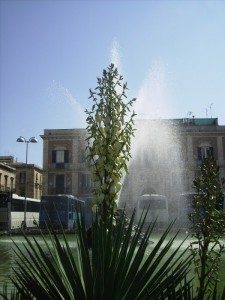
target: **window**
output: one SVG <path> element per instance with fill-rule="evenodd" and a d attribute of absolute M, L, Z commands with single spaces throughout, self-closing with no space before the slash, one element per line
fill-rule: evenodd
<path fill-rule="evenodd" d="M 80 162 L 82 163 L 86 162 L 87 152 L 87 150 L 85 149 L 81 149 L 80 152 Z"/>
<path fill-rule="evenodd" d="M 90 177 L 88 174 L 82 174 L 82 181 L 81 185 L 84 187 L 90 187 L 91 186 L 91 182 Z"/>
<path fill-rule="evenodd" d="M 140 200 L 139 203 L 139 209 L 164 209 L 168 208 L 166 206 L 166 200 L 164 199 L 147 199 L 145 200 Z"/>
<path fill-rule="evenodd" d="M 69 161 L 69 151 L 67 150 L 53 150 L 52 153 L 52 163 L 68 163 Z"/>
<path fill-rule="evenodd" d="M 202 147 L 198 147 L 198 158 L 199 160 L 203 160 L 210 156 L 214 157 L 213 156 L 213 147 L 207 146 L 200 146 Z"/>
<path fill-rule="evenodd" d="M 84 192 L 91 192 L 94 184 L 93 183 L 91 180 L 90 176 L 87 174 L 81 174 L 81 183 L 80 181 L 82 192 L 86 193 Z"/>
<path fill-rule="evenodd" d="M 56 175 L 56 194 L 63 194 L 65 193 L 64 184 L 64 175 Z"/>
<path fill-rule="evenodd" d="M 0 192 L 0 208 L 6 208 L 8 205 L 9 200 L 10 202 L 10 195 L 11 194 L 7 193 L 2 192 L 1 194 Z"/>
<path fill-rule="evenodd" d="M 40 208 L 40 203 L 39 202 L 31 201 L 29 202 L 28 202 L 30 206 L 30 211 L 33 212 L 39 212 Z"/>
<path fill-rule="evenodd" d="M 24 212 L 24 208 L 25 202 L 26 201 L 17 199 L 12 199 L 11 208 L 12 211 Z"/>
<path fill-rule="evenodd" d="M 8 176 L 6 175 L 4 175 L 5 179 L 5 192 L 7 190 L 7 186 Z"/>
<path fill-rule="evenodd" d="M 20 172 L 19 179 L 19 183 L 21 184 L 25 184 L 26 182 L 26 172 Z"/>

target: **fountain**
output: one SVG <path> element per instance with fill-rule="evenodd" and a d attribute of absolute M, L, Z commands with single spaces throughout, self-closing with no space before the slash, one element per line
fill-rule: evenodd
<path fill-rule="evenodd" d="M 125 175 L 123 189 L 120 196 L 120 205 L 125 205 L 125 202 L 128 210 L 133 210 L 141 196 L 145 194 L 157 194 L 166 196 L 168 200 L 169 220 L 173 220 L 177 217 L 176 202 L 177 196 L 183 192 L 183 166 L 181 154 L 181 146 L 176 126 L 171 120 L 136 120 L 136 134 L 132 144 L 132 158 L 129 164 L 129 174 Z"/>
<path fill-rule="evenodd" d="M 177 196 L 184 191 L 183 175 L 182 148 L 181 141 L 179 135 L 179 124 L 176 120 L 163 118 L 161 117 L 169 114 L 165 104 L 168 100 L 166 90 L 168 85 L 166 82 L 165 69 L 160 65 L 155 65 L 141 88 L 137 97 L 137 102 L 134 108 L 138 118 L 135 122 L 136 131 L 132 143 L 132 158 L 129 163 L 129 174 L 125 175 L 119 203 L 120 208 L 125 205 L 128 211 L 133 211 L 137 206 L 138 201 L 142 195 L 146 195 L 157 194 L 165 196 L 168 200 L 168 205 L 169 221 L 177 218 Z M 146 115 L 144 112 L 154 114 L 154 118 L 150 115 Z"/>

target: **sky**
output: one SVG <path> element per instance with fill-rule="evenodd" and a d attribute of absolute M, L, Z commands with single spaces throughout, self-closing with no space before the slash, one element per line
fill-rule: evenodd
<path fill-rule="evenodd" d="M 20 135 L 28 139 L 34 136 L 39 140 L 37 144 L 28 144 L 28 163 L 33 163 L 41 167 L 43 163 L 43 141 L 40 136 L 44 134 L 44 129 L 86 128 L 86 109 L 90 109 L 92 105 L 89 89 L 94 90 L 97 85 L 97 78 L 102 76 L 103 69 L 114 63 L 128 85 L 128 99 L 137 98 L 134 108 L 138 118 L 185 118 L 189 117 L 204 118 L 218 118 L 219 125 L 225 125 L 225 1 L 214 1 L 192 0 L 188 1 L 120 0 L 91 1 L 65 0 L 25 0 L 0 0 L 0 155 L 6 156 L 10 155 L 20 162 L 25 162 L 26 154 L 26 144 L 15 142 Z"/>

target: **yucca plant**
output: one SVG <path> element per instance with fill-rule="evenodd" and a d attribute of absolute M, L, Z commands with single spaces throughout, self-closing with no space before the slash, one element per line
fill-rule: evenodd
<path fill-rule="evenodd" d="M 167 240 L 172 224 L 165 231 L 147 256 L 146 250 L 154 228 L 155 224 L 150 224 L 142 236 L 145 216 L 141 219 L 134 234 L 132 232 L 134 218 L 133 214 L 126 229 L 126 235 L 124 235 L 125 225 L 125 213 L 122 213 L 119 222 L 115 228 L 112 216 L 107 225 L 97 214 L 93 221 L 92 232 L 92 248 L 89 250 L 83 215 L 78 224 L 78 232 L 74 237 L 77 242 L 76 250 L 71 247 L 65 234 L 61 240 L 51 227 L 49 233 L 50 239 L 45 235 L 41 234 L 45 247 L 41 246 L 36 237 L 29 238 L 25 235 L 24 252 L 15 243 L 18 259 L 17 263 L 18 267 L 14 270 L 15 274 L 12 280 L 15 287 L 14 296 L 8 297 L 6 292 L 2 294 L 3 299 L 56 299 L 103 300 L 158 299 L 192 299 L 191 282 L 187 277 L 191 261 L 191 257 L 187 255 L 186 250 L 179 251 L 182 244 L 176 249 L 172 251 L 171 247 L 177 235 Z"/>
<path fill-rule="evenodd" d="M 86 109 L 85 111 L 87 115 L 86 121 L 87 125 L 87 145 L 86 149 L 87 153 L 87 161 L 91 179 L 94 184 L 92 192 L 93 200 L 92 204 L 94 210 L 98 209 L 101 214 L 103 219 L 107 220 L 109 214 L 113 205 L 115 211 L 117 208 L 119 196 L 122 186 L 121 180 L 124 172 L 128 173 L 128 163 L 131 157 L 131 140 L 134 135 L 134 123 L 135 111 L 131 112 L 132 107 L 136 99 L 134 98 L 128 101 L 126 93 L 128 89 L 127 85 L 124 81 L 123 76 L 119 74 L 118 69 L 111 63 L 107 68 L 103 70 L 101 78 L 97 78 L 97 86 L 93 92 L 90 88 L 90 98 L 93 102 L 92 106 L 90 110 Z"/>

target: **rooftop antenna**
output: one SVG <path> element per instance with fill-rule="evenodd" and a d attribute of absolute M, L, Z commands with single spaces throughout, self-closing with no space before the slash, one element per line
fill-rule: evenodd
<path fill-rule="evenodd" d="M 212 117 L 212 109 L 213 103 L 211 103 L 210 105 L 210 109 L 211 119 Z"/>
<path fill-rule="evenodd" d="M 194 112 L 188 111 L 187 116 L 189 119 L 193 113 Z"/>

